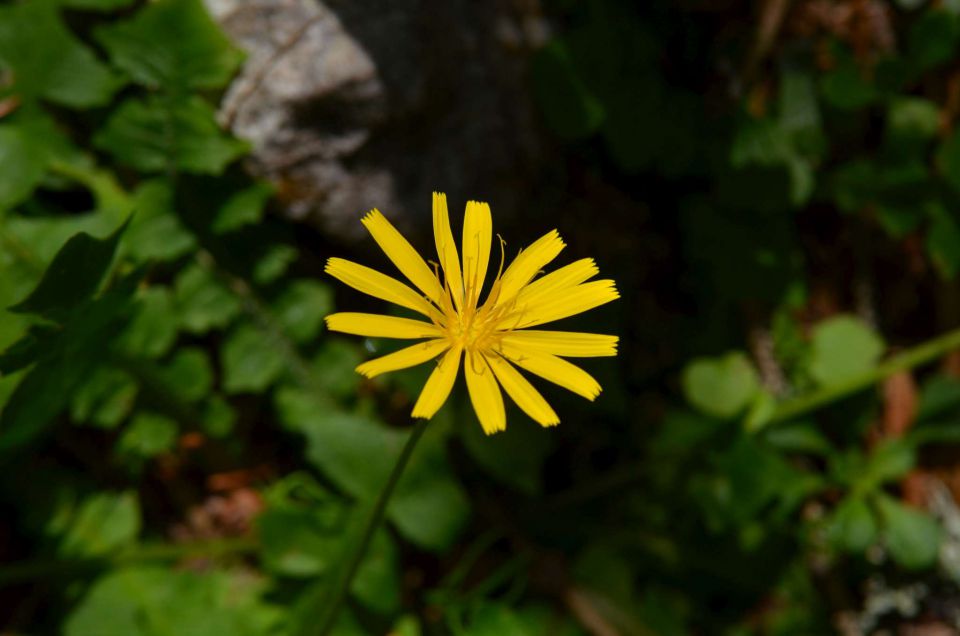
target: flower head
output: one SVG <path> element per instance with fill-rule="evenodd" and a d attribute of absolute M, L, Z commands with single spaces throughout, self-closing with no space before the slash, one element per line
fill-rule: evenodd
<path fill-rule="evenodd" d="M 359 365 L 356 370 L 367 378 L 438 359 L 413 409 L 413 417 L 431 418 L 449 397 L 462 360 L 470 399 L 486 434 L 506 429 L 506 418 L 501 386 L 523 411 L 544 427 L 559 424 L 559 418 L 543 397 L 515 367 L 519 367 L 593 401 L 602 389 L 592 376 L 563 358 L 615 356 L 617 336 L 529 329 L 543 324 L 578 314 L 620 297 L 612 280 L 588 281 L 599 272 L 592 258 L 581 259 L 543 276 L 537 276 L 566 246 L 554 229 L 528 247 L 504 270 L 502 241 L 500 267 L 489 291 L 481 303 L 481 291 L 487 274 L 493 237 L 490 207 L 485 203 L 468 201 L 463 224 L 462 261 L 452 234 L 445 194 L 433 193 L 433 225 L 439 263 L 432 268 L 378 210 L 371 211 L 361 221 L 395 266 L 417 289 L 368 267 L 339 258 L 329 258 L 325 272 L 355 289 L 421 314 L 426 320 L 352 312 L 335 313 L 326 318 L 328 329 L 361 336 L 424 340 L 416 344 Z"/>

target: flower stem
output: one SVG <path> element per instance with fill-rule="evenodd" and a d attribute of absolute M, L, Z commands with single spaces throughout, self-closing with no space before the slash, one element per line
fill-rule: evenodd
<path fill-rule="evenodd" d="M 345 567 L 340 569 L 326 607 L 322 609 L 319 632 L 319 636 L 327 636 L 333 630 L 338 613 L 350 587 L 352 581 L 374 534 L 381 524 L 390 498 L 406 467 L 416 445 L 426 429 L 428 419 L 419 419 L 409 435 L 385 485 L 380 492 L 360 537 L 348 559 Z"/>
<path fill-rule="evenodd" d="M 776 423 L 804 415 L 821 407 L 864 389 L 898 372 L 928 363 L 941 357 L 953 350 L 960 348 L 960 329 L 955 329 L 892 357 L 883 363 L 865 372 L 846 380 L 823 388 L 808 394 L 784 401 L 777 406 L 767 423 Z"/>

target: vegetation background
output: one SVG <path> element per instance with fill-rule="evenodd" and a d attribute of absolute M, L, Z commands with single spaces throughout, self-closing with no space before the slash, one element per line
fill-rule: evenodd
<path fill-rule="evenodd" d="M 324 333 L 321 319 L 336 308 L 378 307 L 324 278 L 324 258 L 364 253 L 358 217 L 378 205 L 428 250 L 429 190 L 448 191 L 454 213 L 467 198 L 488 200 L 510 251 L 556 226 L 570 245 L 566 259 L 592 255 L 623 292 L 622 300 L 568 325 L 622 336 L 619 358 L 589 361 L 605 390 L 594 405 L 545 388 L 563 422 L 543 431 L 515 410 L 505 433 L 485 438 L 464 395 L 458 393 L 429 425 L 349 592 L 335 634 L 468 634 L 473 636 L 877 633 L 934 636 L 960 631 L 960 289 L 960 4 L 955 0 L 542 0 L 481 2 L 249 2 L 267 21 L 244 35 L 222 2 L 194 0 L 23 0 L 0 5 L 0 307 L 0 629 L 3 633 L 88 635 L 311 634 L 343 560 L 409 431 L 409 412 L 427 368 L 365 382 L 352 369 L 384 344 Z M 258 63 L 277 6 L 322 12 L 303 22 L 302 37 L 316 25 L 326 58 L 297 58 L 290 68 L 318 81 L 347 77 L 325 100 L 301 99 L 290 76 Z M 230 107 L 257 94 L 258 81 L 289 88 L 290 102 Z M 269 60 L 293 50 L 297 38 L 268 52 Z M 266 125 L 287 116 L 286 137 Z M 351 59 L 364 79 L 343 75 Z"/>

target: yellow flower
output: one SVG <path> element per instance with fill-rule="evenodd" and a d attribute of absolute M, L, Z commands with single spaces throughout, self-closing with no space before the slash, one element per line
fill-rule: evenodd
<path fill-rule="evenodd" d="M 340 258 L 329 258 L 325 271 L 354 289 L 422 314 L 429 321 L 390 316 L 348 312 L 332 314 L 325 319 L 330 330 L 368 337 L 426 340 L 359 365 L 356 370 L 367 378 L 440 358 L 414 406 L 412 417 L 431 418 L 449 397 L 459 369 L 461 357 L 465 357 L 464 369 L 469 395 L 483 429 L 487 434 L 506 429 L 505 409 L 500 387 L 533 419 L 545 427 L 558 424 L 560 419 L 542 396 L 514 365 L 593 401 L 602 389 L 594 378 L 562 357 L 616 356 L 618 336 L 528 329 L 592 309 L 620 297 L 612 280 L 587 281 L 599 272 L 592 258 L 582 259 L 535 279 L 537 275 L 565 246 L 556 230 L 549 232 L 520 253 L 504 272 L 502 243 L 500 269 L 484 302 L 480 302 L 481 289 L 487 273 L 493 235 L 490 208 L 486 203 L 468 201 L 464 220 L 461 263 L 451 229 L 445 194 L 433 193 L 433 224 L 442 282 L 436 266 L 433 270 L 378 210 L 373 210 L 361 220 L 394 265 L 419 291 L 385 274 Z"/>

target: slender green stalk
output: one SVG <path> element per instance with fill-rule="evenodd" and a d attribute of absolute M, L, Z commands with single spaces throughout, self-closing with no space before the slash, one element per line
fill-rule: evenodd
<path fill-rule="evenodd" d="M 784 401 L 777 406 L 767 423 L 774 423 L 802 416 L 823 406 L 864 389 L 898 372 L 916 367 L 931 362 L 960 347 L 960 329 L 956 329 L 896 355 L 870 370 L 846 380 L 823 388 L 814 392 Z"/>
<path fill-rule="evenodd" d="M 411 432 L 396 462 L 386 483 L 380 492 L 360 537 L 348 559 L 345 567 L 339 569 L 338 577 L 333 585 L 328 604 L 321 611 L 318 635 L 327 636 L 334 627 L 339 610 L 347 594 L 353 579 L 374 534 L 381 524 L 389 501 L 406 467 L 416 445 L 426 429 L 428 420 L 420 418 Z"/>

